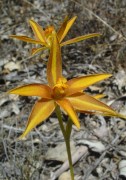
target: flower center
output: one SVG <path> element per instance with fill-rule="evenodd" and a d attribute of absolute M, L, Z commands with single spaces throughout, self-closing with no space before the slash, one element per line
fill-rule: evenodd
<path fill-rule="evenodd" d="M 52 26 L 48 26 L 50 27 L 46 28 L 45 32 L 46 40 L 48 45 L 51 46 L 53 35 L 54 27 Z"/>
<path fill-rule="evenodd" d="M 65 91 L 68 86 L 67 83 L 66 85 L 67 79 L 63 77 L 61 78 L 59 78 L 56 84 L 53 88 L 53 97 L 57 99 L 59 99 L 65 96 Z"/>

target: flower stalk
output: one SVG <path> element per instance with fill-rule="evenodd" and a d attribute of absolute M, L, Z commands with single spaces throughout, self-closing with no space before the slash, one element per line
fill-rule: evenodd
<path fill-rule="evenodd" d="M 72 162 L 71 152 L 70 143 L 70 138 L 72 127 L 72 122 L 70 118 L 68 118 L 68 123 L 67 121 L 66 130 L 63 124 L 61 111 L 59 106 L 57 106 L 55 110 L 59 123 L 60 127 L 61 130 L 65 141 L 68 158 L 70 170 L 71 178 L 71 180 L 74 180 L 74 172 Z"/>

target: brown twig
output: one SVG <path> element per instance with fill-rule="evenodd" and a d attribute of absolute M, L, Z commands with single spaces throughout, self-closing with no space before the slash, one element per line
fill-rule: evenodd
<path fill-rule="evenodd" d="M 76 153 L 72 155 L 72 161 L 74 165 L 82 156 L 86 156 L 88 152 L 88 148 L 85 146 L 80 146 L 76 152 L 74 152 Z M 59 169 L 54 173 L 51 174 L 51 180 L 54 180 L 58 177 L 65 171 L 69 168 L 69 165 L 68 160 L 64 162 L 64 164 L 59 168 L 61 169 Z"/>
<path fill-rule="evenodd" d="M 88 8 L 83 5 L 82 7 L 82 4 L 77 2 L 78 1 L 72 0 L 70 1 L 72 1 L 80 6 L 85 10 L 89 12 L 91 14 L 101 22 L 107 27 L 111 30 L 116 34 L 120 36 L 126 41 L 126 37 L 121 33 L 117 31 L 104 20 L 100 17 L 97 15 L 92 11 Z"/>

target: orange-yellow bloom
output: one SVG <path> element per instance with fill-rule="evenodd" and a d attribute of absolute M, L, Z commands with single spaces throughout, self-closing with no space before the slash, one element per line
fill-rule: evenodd
<path fill-rule="evenodd" d="M 39 25 L 39 24 L 32 20 L 30 20 L 30 25 L 34 33 L 35 37 L 35 39 L 33 39 L 29 37 L 25 36 L 11 35 L 10 37 L 14 38 L 27 42 L 35 44 L 38 44 L 42 46 L 42 47 L 37 48 L 33 48 L 32 51 L 32 55 L 36 54 L 37 53 L 46 49 L 50 49 L 51 47 L 53 36 L 54 30 L 55 32 L 54 26 L 50 26 L 43 30 L 42 26 Z M 69 18 L 65 18 L 64 22 L 62 23 L 60 28 L 59 29 L 57 33 L 58 41 L 59 39 L 60 46 L 62 46 L 74 43 L 87 39 L 101 35 L 98 33 L 94 33 L 81 36 L 68 40 L 64 42 L 62 42 L 69 31 L 75 20 L 76 20 L 77 16 L 75 16 L 69 20 L 67 19 Z"/>
<path fill-rule="evenodd" d="M 9 91 L 10 94 L 16 94 L 24 96 L 37 96 L 41 98 L 35 103 L 35 104 L 29 117 L 27 125 L 25 130 L 21 137 L 21 138 L 25 136 L 35 127 L 46 119 L 52 114 L 56 107 L 56 106 L 60 106 L 68 115 L 71 119 L 74 124 L 80 129 L 80 125 L 79 120 L 77 115 L 77 111 L 92 114 L 96 113 L 100 113 L 104 115 L 115 116 L 124 117 L 113 110 L 113 109 L 98 100 L 99 97 L 96 96 L 96 98 L 89 95 L 83 92 L 84 89 L 93 84 L 107 78 L 111 76 L 111 74 L 98 74 L 79 77 L 68 80 L 64 77 L 62 75 L 62 64 L 60 46 L 59 40 L 56 34 L 54 34 L 51 47 L 50 52 L 49 60 L 47 66 L 47 75 L 48 83 L 47 85 L 41 84 L 31 84 L 19 87 Z"/>

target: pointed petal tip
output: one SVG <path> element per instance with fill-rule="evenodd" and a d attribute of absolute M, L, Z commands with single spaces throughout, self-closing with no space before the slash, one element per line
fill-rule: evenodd
<path fill-rule="evenodd" d="M 34 20 L 30 19 L 29 22 L 30 24 L 34 22 Z"/>
<path fill-rule="evenodd" d="M 77 128 L 80 129 L 80 122 L 78 121 L 76 125 Z"/>
<path fill-rule="evenodd" d="M 8 94 L 14 94 L 13 91 L 13 89 L 6 92 Z"/>
<path fill-rule="evenodd" d="M 19 94 L 15 92 L 15 89 L 17 88 L 7 91 L 8 96 L 10 94 L 20 95 Z"/>
<path fill-rule="evenodd" d="M 110 113 L 106 112 L 104 112 L 100 115 L 112 117 L 116 117 L 120 118 L 124 120 L 126 120 L 126 115 L 121 114 L 117 112 L 114 110 L 112 111 L 114 112 L 108 112 Z M 98 112 L 97 113 L 98 115 Z"/>
<path fill-rule="evenodd" d="M 17 38 L 23 35 L 9 35 L 10 38 Z"/>
<path fill-rule="evenodd" d="M 29 22 L 29 23 L 31 27 L 34 22 L 34 20 L 30 19 Z"/>
<path fill-rule="evenodd" d="M 105 76 L 103 80 L 109 78 L 113 76 L 112 74 L 102 74 Z"/>
<path fill-rule="evenodd" d="M 22 35 L 9 35 L 9 38 L 17 38 L 21 36 Z"/>
<path fill-rule="evenodd" d="M 29 22 L 30 26 L 31 26 L 35 23 L 36 23 L 34 20 L 30 19 Z"/>
<path fill-rule="evenodd" d="M 26 136 L 25 134 L 24 136 L 24 133 L 18 137 L 17 140 L 17 141 L 21 141 L 22 140 L 23 141 L 27 139 Z"/>
<path fill-rule="evenodd" d="M 10 89 L 12 90 L 7 91 L 7 94 L 15 94 L 14 90 L 15 92 L 15 89 Z"/>
<path fill-rule="evenodd" d="M 112 76 L 114 75 L 107 73 L 101 73 L 99 74 L 93 74 L 97 76 L 97 77 L 101 77 L 102 79 L 103 80 Z"/>
<path fill-rule="evenodd" d="M 118 113 L 117 112 L 117 116 L 122 119 L 126 120 L 126 115 L 125 115 Z"/>
<path fill-rule="evenodd" d="M 102 36 L 102 34 L 100 33 L 92 33 L 97 36 Z"/>
<path fill-rule="evenodd" d="M 14 38 L 12 37 L 16 35 L 9 35 L 10 38 Z"/>
<path fill-rule="evenodd" d="M 72 19 L 76 19 L 75 20 L 77 19 L 77 15 L 75 15 L 75 17 L 74 15 Z"/>
<path fill-rule="evenodd" d="M 93 98 L 99 99 L 103 98 L 107 95 L 105 94 L 98 94 L 92 97 L 95 97 Z"/>
<path fill-rule="evenodd" d="M 111 74 L 107 74 L 108 77 L 111 77 L 113 75 Z"/>

